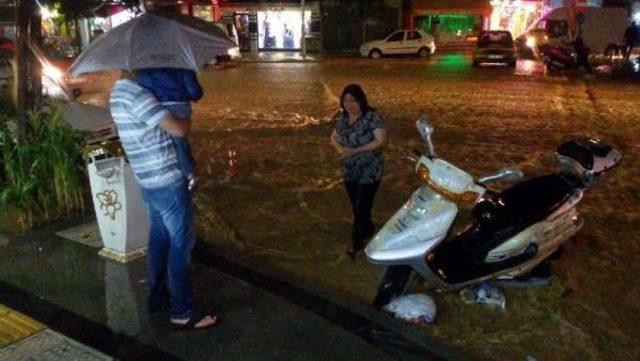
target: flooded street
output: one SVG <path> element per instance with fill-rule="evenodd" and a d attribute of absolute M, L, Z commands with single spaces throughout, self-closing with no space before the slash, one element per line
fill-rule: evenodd
<path fill-rule="evenodd" d="M 561 360 L 638 359 L 640 355 L 640 287 L 637 279 L 640 274 L 640 182 L 637 177 L 640 133 L 640 87 L 631 81 L 615 81 L 602 74 L 588 79 L 581 73 L 546 75 L 538 63 L 526 59 L 515 67 L 472 67 L 470 57 L 464 53 L 447 53 L 425 60 L 410 58 L 381 59 L 328 59 L 318 63 L 241 64 L 236 67 L 209 69 L 200 74 L 206 97 L 195 106 L 192 144 L 202 185 L 197 197 L 200 235 L 205 242 L 258 263 L 266 270 L 277 270 L 304 287 L 370 304 L 381 271 L 361 258 L 352 263 L 345 254 L 349 240 L 351 216 L 347 197 L 342 185 L 338 157 L 328 143 L 341 89 L 353 81 L 363 86 L 371 104 L 382 114 L 391 140 L 385 151 L 385 173 L 374 207 L 374 222 L 381 227 L 419 184 L 404 156 L 412 149 L 424 147 L 413 125 L 418 114 L 426 114 L 435 125 L 435 153 L 478 177 L 509 165 L 521 167 L 527 178 L 552 171 L 555 148 L 565 140 L 578 137 L 597 137 L 613 144 L 625 157 L 619 170 L 606 182 L 587 192 L 579 209 L 585 218 L 585 227 L 566 244 L 563 257 L 553 263 L 554 282 L 550 287 L 504 290 L 508 301 L 505 314 L 464 304 L 456 293 L 429 293 L 439 306 L 436 324 L 423 327 L 425 332 L 479 359 L 522 360 L 529 356 L 539 360 Z M 230 149 L 236 152 L 240 171 L 234 178 L 224 177 Z"/>

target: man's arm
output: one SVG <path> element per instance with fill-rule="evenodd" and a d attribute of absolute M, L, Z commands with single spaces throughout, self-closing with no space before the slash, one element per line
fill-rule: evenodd
<path fill-rule="evenodd" d="M 172 136 L 180 138 L 187 136 L 190 131 L 191 123 L 190 121 L 186 121 L 177 119 L 170 115 L 168 115 L 164 120 L 159 123 L 159 126 L 166 132 Z"/>
<path fill-rule="evenodd" d="M 137 103 L 132 109 L 132 114 L 147 125 L 149 127 L 154 127 L 158 126 L 170 135 L 177 137 L 184 137 L 190 132 L 190 122 L 181 120 L 173 117 L 165 108 L 161 106 L 151 92 L 143 88 L 135 96 Z"/>

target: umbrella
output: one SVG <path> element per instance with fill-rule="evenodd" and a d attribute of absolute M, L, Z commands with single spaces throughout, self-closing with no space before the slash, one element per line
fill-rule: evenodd
<path fill-rule="evenodd" d="M 197 17 L 186 15 L 181 14 L 174 12 L 168 13 L 161 13 L 163 14 L 155 13 L 161 16 L 177 22 L 188 27 L 202 32 L 211 35 L 223 38 L 228 38 L 227 32 L 221 28 L 224 24 L 220 23 L 216 23 L 204 20 Z M 233 39 L 229 39 L 229 41 L 233 41 Z"/>
<path fill-rule="evenodd" d="M 165 67 L 197 70 L 214 59 L 218 54 L 226 54 L 229 49 L 237 46 L 229 39 L 220 35 L 215 35 L 198 30 L 172 20 L 149 13 L 146 13 L 121 25 L 106 33 L 90 44 L 80 55 L 70 68 L 71 74 L 76 75 L 91 72 L 114 69 L 132 70 L 144 68 L 154 68 Z"/>

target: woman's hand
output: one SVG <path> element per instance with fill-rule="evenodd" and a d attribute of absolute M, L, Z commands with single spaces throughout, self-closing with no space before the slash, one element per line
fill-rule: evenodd
<path fill-rule="evenodd" d="M 373 151 L 378 149 L 384 147 L 388 140 L 386 130 L 383 128 L 379 128 L 374 131 L 374 140 L 360 147 L 356 148 L 347 148 L 348 150 L 341 154 L 343 155 L 343 159 L 354 155 L 360 153 Z"/>
<path fill-rule="evenodd" d="M 341 156 L 348 148 L 343 145 L 342 144 L 339 139 L 339 137 L 336 130 L 334 129 L 331 135 L 330 140 L 332 145 Z"/>
<path fill-rule="evenodd" d="M 342 147 L 342 148 L 339 152 L 341 159 L 345 159 L 357 154 L 357 153 L 356 149 L 346 147 Z"/>

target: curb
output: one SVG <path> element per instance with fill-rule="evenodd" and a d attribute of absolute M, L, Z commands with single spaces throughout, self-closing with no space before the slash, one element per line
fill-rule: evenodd
<path fill-rule="evenodd" d="M 196 244 L 193 261 L 253 285 L 311 312 L 364 339 L 370 343 L 374 343 L 379 349 L 392 351 L 389 355 L 394 356 L 393 349 L 400 348 L 424 360 L 460 360 L 474 358 L 453 346 L 445 345 L 443 342 L 419 327 L 396 319 L 389 315 L 361 302 L 330 291 L 322 290 L 307 280 L 298 278 L 274 267 L 269 267 L 259 261 L 239 252 L 227 248 L 223 249 L 199 240 Z"/>

